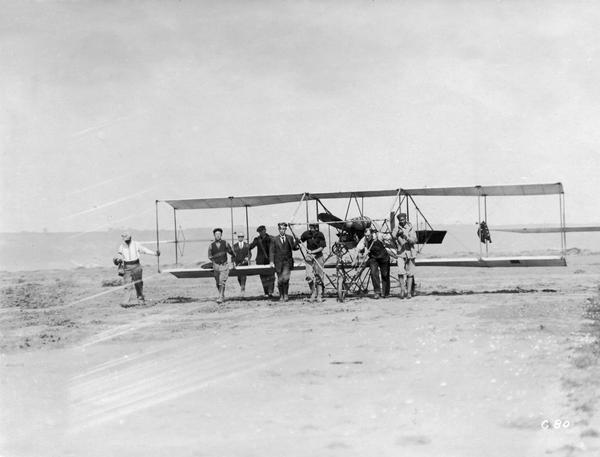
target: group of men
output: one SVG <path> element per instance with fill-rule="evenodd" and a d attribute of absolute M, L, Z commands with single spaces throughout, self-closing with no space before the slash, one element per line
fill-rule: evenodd
<path fill-rule="evenodd" d="M 267 234 L 266 228 L 263 224 L 257 228 L 258 235 L 250 244 L 244 241 L 244 233 L 238 233 L 238 242 L 231 246 L 222 238 L 223 229 L 219 228 L 213 229 L 214 241 L 208 246 L 208 259 L 212 262 L 215 280 L 219 293 L 217 303 L 221 303 L 224 299 L 225 287 L 229 274 L 228 254 L 231 258 L 234 268 L 249 265 L 251 257 L 251 251 L 257 248 L 256 264 L 270 267 L 260 277 L 265 297 L 274 298 L 275 274 L 277 278 L 277 284 L 280 300 L 288 301 L 290 276 L 294 266 L 293 251 L 301 249 L 301 243 L 305 243 L 303 251 L 306 265 L 306 277 L 311 293 L 311 300 L 323 301 L 324 291 L 324 263 L 323 250 L 326 246 L 325 237 L 318 229 L 318 224 L 310 224 L 309 229 L 303 233 L 299 239 L 287 233 L 288 224 L 282 221 L 278 226 L 278 235 L 272 236 Z M 245 291 L 246 276 L 240 269 L 237 274 L 242 293 Z"/>
<path fill-rule="evenodd" d="M 310 300 L 323 301 L 325 284 L 324 259 L 323 251 L 326 246 L 325 236 L 319 230 L 318 224 L 312 223 L 299 239 L 286 233 L 288 226 L 286 222 L 278 223 L 279 235 L 269 236 L 264 225 L 257 228 L 258 236 L 249 244 L 243 241 L 244 235 L 238 233 L 238 242 L 232 247 L 225 241 L 221 239 L 223 230 L 219 228 L 212 230 L 216 240 L 209 246 L 208 257 L 213 263 L 216 284 L 219 291 L 218 304 L 223 301 L 226 282 L 229 274 L 227 254 L 231 256 L 234 267 L 249 265 L 252 249 L 257 248 L 256 265 L 268 265 L 275 271 L 260 276 L 265 296 L 272 298 L 276 275 L 280 301 L 288 301 L 290 275 L 294 265 L 293 252 L 304 246 L 305 269 L 306 279 L 311 293 Z M 359 255 L 355 259 L 355 267 L 360 262 L 369 268 L 375 299 L 384 298 L 390 296 L 390 262 L 392 256 L 397 258 L 399 268 L 398 279 L 400 283 L 400 298 L 411 298 L 414 293 L 414 277 L 417 236 L 405 213 L 397 214 L 398 226 L 391 234 L 380 234 L 374 226 L 365 230 L 364 237 L 358 242 L 357 249 Z M 243 293 L 245 289 L 246 276 L 238 271 L 238 279 Z M 395 249 L 390 249 L 390 244 L 394 245 Z"/>
<path fill-rule="evenodd" d="M 294 266 L 293 251 L 302 250 L 305 261 L 305 277 L 310 290 L 310 301 L 324 302 L 325 275 L 324 270 L 324 249 L 326 245 L 325 237 L 316 223 L 309 224 L 309 229 L 302 233 L 299 239 L 287 233 L 288 224 L 282 221 L 278 226 L 278 236 L 269 236 L 264 225 L 257 227 L 258 234 L 251 243 L 245 242 L 243 233 L 237 233 L 238 242 L 231 245 L 222 239 L 223 229 L 217 228 L 213 229 L 214 241 L 208 246 L 208 259 L 211 261 L 218 293 L 217 304 L 224 300 L 225 288 L 230 269 L 227 256 L 230 256 L 234 268 L 249 266 L 253 249 L 257 249 L 255 263 L 269 267 L 260 277 L 265 297 L 274 298 L 275 275 L 277 276 L 278 300 L 288 301 L 290 276 Z M 415 230 L 404 212 L 397 215 L 399 226 L 390 234 L 381 234 L 373 227 L 365 230 L 364 237 L 358 242 L 357 249 L 359 255 L 355 259 L 356 264 L 369 267 L 375 299 L 388 297 L 390 293 L 390 258 L 393 256 L 398 258 L 400 289 L 400 298 L 411 298 L 414 292 L 415 246 L 417 239 Z M 160 251 L 153 251 L 132 240 L 130 233 L 124 233 L 116 256 L 113 260 L 115 264 L 124 267 L 123 279 L 126 285 L 122 306 L 130 306 L 134 284 L 138 303 L 145 304 L 143 291 L 142 270 L 139 259 L 139 254 L 160 255 Z M 246 277 L 241 268 L 237 275 L 241 291 L 245 293 Z M 390 240 L 396 249 L 390 249 Z"/>

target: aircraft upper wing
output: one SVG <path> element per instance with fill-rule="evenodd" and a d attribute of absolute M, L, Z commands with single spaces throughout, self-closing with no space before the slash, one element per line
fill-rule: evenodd
<path fill-rule="evenodd" d="M 301 200 L 304 194 L 284 194 L 260 196 L 232 197 L 195 199 L 173 200 L 166 200 L 164 201 L 177 210 L 190 209 L 228 208 L 231 207 L 249 207 L 298 202 Z"/>
<path fill-rule="evenodd" d="M 545 195 L 560 194 L 564 192 L 562 183 L 551 183 L 547 184 L 502 185 L 492 186 L 453 187 L 428 188 L 408 189 L 403 189 L 404 192 L 413 196 L 471 196 L 475 197 L 480 196 L 514 196 L 537 195 Z"/>
<path fill-rule="evenodd" d="M 564 192 L 562 183 L 549 183 L 545 184 L 504 185 L 490 186 L 452 187 L 401 189 L 395 189 L 368 191 L 333 192 L 323 193 L 303 193 L 254 196 L 193 199 L 173 200 L 163 200 L 177 210 L 240 207 L 252 207 L 287 203 L 300 202 L 302 198 L 315 199 L 364 198 L 395 196 L 399 193 L 417 196 L 512 196 L 560 194 Z"/>

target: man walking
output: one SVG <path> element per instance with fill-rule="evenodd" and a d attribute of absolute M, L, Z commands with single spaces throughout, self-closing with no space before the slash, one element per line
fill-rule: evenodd
<path fill-rule="evenodd" d="M 288 223 L 282 222 L 278 224 L 279 235 L 272 237 L 270 256 L 270 265 L 274 268 L 277 275 L 277 281 L 279 293 L 279 300 L 288 301 L 289 284 L 291 272 L 293 268 L 293 251 L 299 249 L 298 240 L 290 235 L 286 234 Z"/>
<path fill-rule="evenodd" d="M 233 261 L 235 266 L 248 266 L 249 264 L 251 254 L 249 250 L 249 245 L 244 239 L 244 234 L 240 232 L 237 234 L 238 242 L 234 244 L 233 249 L 234 253 L 234 257 Z M 244 296 L 247 276 L 238 272 L 237 278 L 241 288 L 241 292 Z"/>
<path fill-rule="evenodd" d="M 401 289 L 400 294 L 400 298 L 406 298 L 410 299 L 413 296 L 414 290 L 415 251 L 414 247 L 417 241 L 416 233 L 411 223 L 408 222 L 406 213 L 399 213 L 397 217 L 399 224 L 395 235 L 395 239 L 398 247 L 398 262 L 399 272 L 398 277 Z"/>
<path fill-rule="evenodd" d="M 223 231 L 220 227 L 213 230 L 214 240 L 208 247 L 208 259 L 212 261 L 215 281 L 219 294 L 217 301 L 217 303 L 222 303 L 224 299 L 225 286 L 229 275 L 229 266 L 227 256 L 227 254 L 234 256 L 231 246 L 225 241 L 221 239 Z"/>
<path fill-rule="evenodd" d="M 306 252 L 305 256 L 306 268 L 306 278 L 311 292 L 310 301 L 315 300 L 319 302 L 324 301 L 324 260 L 323 251 L 326 246 L 324 234 L 319 231 L 319 227 L 317 223 L 311 223 L 308 230 L 301 234 L 300 242 L 306 242 Z"/>
<path fill-rule="evenodd" d="M 159 256 L 161 251 L 153 251 L 138 243 L 132 240 L 132 235 L 128 232 L 121 234 L 122 242 L 118 249 L 117 256 L 112 260 L 117 266 L 122 262 L 124 265 L 124 270 L 123 281 L 126 285 L 125 292 L 121 306 L 126 307 L 130 306 L 131 297 L 133 290 L 132 285 L 134 285 L 137 297 L 138 304 L 145 305 L 145 298 L 143 293 L 142 270 L 139 255 L 140 253 Z"/>
<path fill-rule="evenodd" d="M 271 236 L 267 234 L 266 228 L 264 225 L 260 225 L 257 229 L 259 235 L 253 239 L 249 246 L 249 251 L 257 247 L 256 260 L 256 265 L 269 265 L 270 259 L 271 242 L 272 240 Z M 260 275 L 262 285 L 265 296 L 271 297 L 273 296 L 275 277 L 273 273 L 262 275 Z"/>
<path fill-rule="evenodd" d="M 390 257 L 382 241 L 378 235 L 376 229 L 372 228 L 365 230 L 364 236 L 359 242 L 357 246 L 358 252 L 368 257 L 371 278 L 374 290 L 374 299 L 389 297 L 390 289 Z"/>

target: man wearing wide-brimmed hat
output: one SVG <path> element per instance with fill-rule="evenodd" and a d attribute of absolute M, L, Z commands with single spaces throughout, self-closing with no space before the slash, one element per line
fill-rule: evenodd
<path fill-rule="evenodd" d="M 152 251 L 141 244 L 133 240 L 130 232 L 125 232 L 121 234 L 122 242 L 118 249 L 117 256 L 112 260 L 116 264 L 123 263 L 124 269 L 123 282 L 128 285 L 125 288 L 125 293 L 121 306 L 125 307 L 130 306 L 131 297 L 133 290 L 131 283 L 135 286 L 138 304 L 145 305 L 145 298 L 143 293 L 142 270 L 139 255 L 140 253 L 159 256 L 161 251 Z"/>

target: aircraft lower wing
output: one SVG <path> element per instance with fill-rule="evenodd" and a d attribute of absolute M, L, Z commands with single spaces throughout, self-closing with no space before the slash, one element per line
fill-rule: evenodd
<path fill-rule="evenodd" d="M 557 227 L 539 227 L 508 229 L 493 229 L 493 231 L 507 232 L 527 234 L 536 233 L 550 233 L 571 232 L 595 232 L 600 231 L 600 226 L 571 226 L 563 228 Z"/>
<path fill-rule="evenodd" d="M 558 256 L 514 256 L 512 257 L 486 257 L 478 258 L 474 257 L 470 258 L 417 258 L 415 262 L 417 266 L 465 267 L 536 267 L 567 266 L 565 257 Z"/>
<path fill-rule="evenodd" d="M 566 266 L 566 258 L 559 256 L 514 256 L 510 257 L 485 257 L 479 258 L 475 257 L 467 258 L 416 258 L 416 266 L 443 267 L 482 267 L 486 268 L 501 267 L 543 267 Z M 181 279 L 188 278 L 214 278 L 214 273 L 212 269 L 198 267 L 196 268 L 186 268 L 166 269 L 161 271 L 161 273 L 169 273 Z M 267 265 L 253 265 L 251 266 L 239 266 L 234 269 L 229 269 L 229 276 L 236 277 L 242 275 L 248 276 L 274 274 L 274 269 Z M 298 263 L 294 265 L 293 270 L 305 270 L 305 263 Z M 336 269 L 335 263 L 325 263 L 325 269 Z M 392 260 L 391 265 L 395 266 L 396 262 Z"/>
<path fill-rule="evenodd" d="M 208 269 L 199 267 L 197 268 L 181 268 L 161 270 L 161 273 L 169 273 L 181 279 L 188 278 L 214 278 L 214 271 L 212 268 Z M 250 266 L 239 266 L 234 269 L 230 267 L 229 276 L 233 276 L 236 277 L 241 275 L 245 276 L 262 275 L 274 274 L 275 270 L 268 265 L 254 265 Z M 296 264 L 292 270 L 305 270 L 305 265 L 303 264 Z"/>

